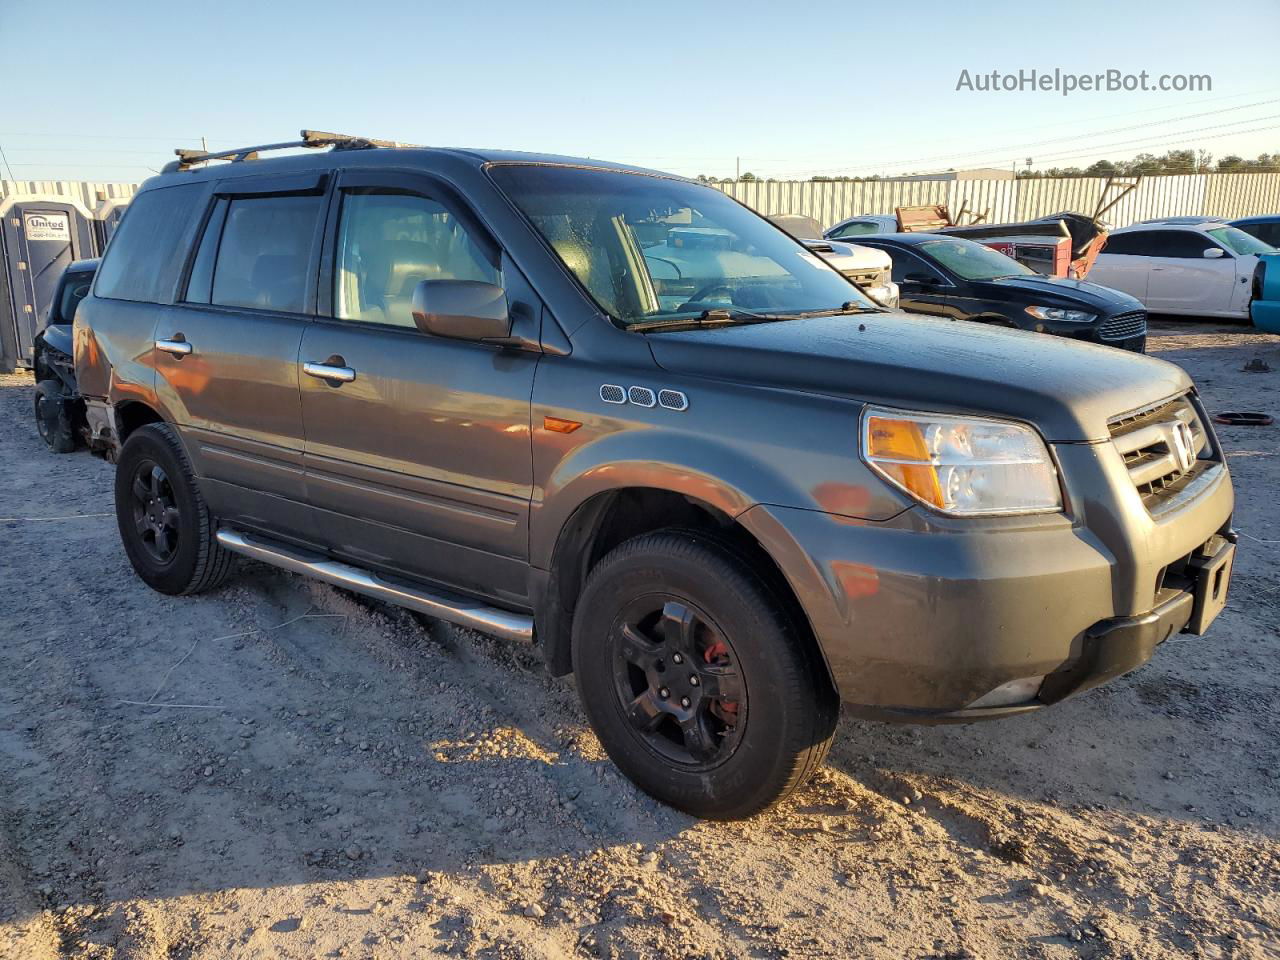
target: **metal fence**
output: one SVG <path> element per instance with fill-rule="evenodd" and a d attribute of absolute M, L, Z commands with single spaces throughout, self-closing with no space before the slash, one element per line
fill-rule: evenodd
<path fill-rule="evenodd" d="M 728 181 L 712 184 L 763 214 L 794 214 L 812 217 L 827 227 L 845 218 L 866 214 L 893 214 L 895 207 L 928 204 L 946 204 L 953 214 L 964 208 L 986 216 L 988 223 L 1014 222 L 1066 211 L 1092 213 L 1106 185 L 1106 178 L 931 181 Z M 1152 218 L 1175 215 L 1236 217 L 1280 212 L 1280 174 L 1214 174 L 1148 177 L 1104 217 L 1115 228 Z"/>

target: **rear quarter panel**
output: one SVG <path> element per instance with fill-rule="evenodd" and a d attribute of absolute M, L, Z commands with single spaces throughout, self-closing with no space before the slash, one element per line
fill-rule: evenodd
<path fill-rule="evenodd" d="M 154 330 L 160 314 L 166 307 L 126 301 L 102 299 L 90 296 L 82 301 L 76 313 L 73 330 L 75 364 L 80 391 L 88 399 L 105 401 L 113 405 L 132 400 L 155 406 Z"/>

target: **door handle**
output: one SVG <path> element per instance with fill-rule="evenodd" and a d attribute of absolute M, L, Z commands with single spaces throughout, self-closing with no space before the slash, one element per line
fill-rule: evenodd
<path fill-rule="evenodd" d="M 345 366 L 333 365 L 326 363 L 308 361 L 303 363 L 303 370 L 307 375 L 334 383 L 350 383 L 356 379 L 356 371 L 352 368 Z"/>
<path fill-rule="evenodd" d="M 193 346 L 183 338 L 181 334 L 177 334 L 171 339 L 159 339 L 154 342 L 155 349 L 180 358 L 193 353 Z"/>

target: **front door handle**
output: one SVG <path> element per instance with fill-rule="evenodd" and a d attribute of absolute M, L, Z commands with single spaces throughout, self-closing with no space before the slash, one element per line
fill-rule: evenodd
<path fill-rule="evenodd" d="M 351 367 L 318 362 L 308 361 L 303 363 L 303 370 L 307 375 L 334 383 L 350 383 L 356 379 L 356 371 Z"/>
<path fill-rule="evenodd" d="M 171 339 L 157 339 L 154 344 L 156 350 L 181 358 L 193 353 L 193 346 L 183 338 L 181 334 L 177 334 Z"/>

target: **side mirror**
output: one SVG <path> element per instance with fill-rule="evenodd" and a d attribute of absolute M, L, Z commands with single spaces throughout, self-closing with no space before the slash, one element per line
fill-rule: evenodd
<path fill-rule="evenodd" d="M 416 285 L 413 295 L 413 318 L 419 330 L 433 335 L 476 342 L 505 339 L 511 335 L 512 323 L 505 291 L 502 287 L 485 282 L 464 280 L 423 280 Z"/>
<path fill-rule="evenodd" d="M 1207 259 L 1218 259 L 1225 256 L 1225 251 L 1219 247 L 1214 247 L 1212 248 L 1208 248 L 1203 251 L 1203 257 Z"/>

